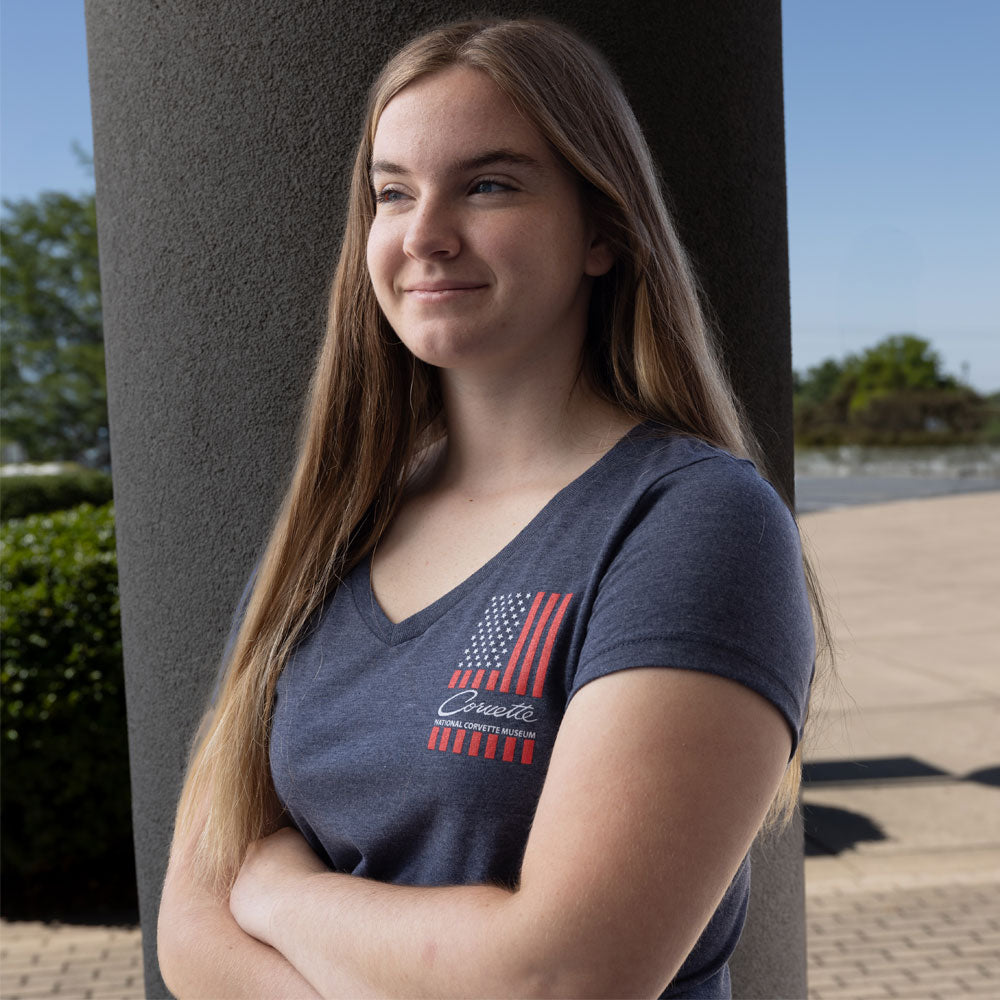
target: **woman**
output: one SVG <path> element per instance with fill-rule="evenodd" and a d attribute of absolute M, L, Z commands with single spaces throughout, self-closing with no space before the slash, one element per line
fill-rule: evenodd
<path fill-rule="evenodd" d="M 797 751 L 814 663 L 812 596 L 821 632 L 824 617 L 803 563 L 794 518 L 771 486 L 712 348 L 693 278 L 662 201 L 650 155 L 618 83 L 601 58 L 567 30 L 544 21 L 455 24 L 418 38 L 391 60 L 374 86 L 355 165 L 348 221 L 294 478 L 234 627 L 225 679 L 201 730 L 182 798 L 160 915 L 159 952 L 166 983 L 181 996 L 612 996 L 729 996 L 728 958 L 739 936 L 749 892 L 747 850 L 764 819 L 793 809 L 799 770 Z"/>

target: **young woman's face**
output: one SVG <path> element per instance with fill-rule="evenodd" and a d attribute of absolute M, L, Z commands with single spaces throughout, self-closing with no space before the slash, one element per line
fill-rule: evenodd
<path fill-rule="evenodd" d="M 511 372 L 529 365 L 574 363 L 585 333 L 591 277 L 607 272 L 614 260 L 585 219 L 577 184 L 539 133 L 485 74 L 460 66 L 418 79 L 401 91 L 385 106 L 374 139 L 372 178 L 377 204 L 367 250 L 368 267 L 378 303 L 403 343 L 422 360 L 443 368 Z"/>

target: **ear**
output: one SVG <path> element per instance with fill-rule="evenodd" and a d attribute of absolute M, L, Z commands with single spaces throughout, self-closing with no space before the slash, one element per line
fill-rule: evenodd
<path fill-rule="evenodd" d="M 615 257 L 606 239 L 600 233 L 594 233 L 592 237 L 585 261 L 584 273 L 593 277 L 604 275 L 609 271 L 615 262 Z"/>

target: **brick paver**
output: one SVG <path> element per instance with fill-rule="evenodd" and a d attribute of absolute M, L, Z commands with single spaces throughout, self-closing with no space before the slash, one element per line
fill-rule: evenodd
<path fill-rule="evenodd" d="M 832 855 L 807 858 L 806 879 L 811 1000 L 858 1000 L 893 997 L 929 1000 L 933 998 L 1000 997 L 1000 795 L 990 775 L 1000 759 L 1000 674 L 996 669 L 1000 645 L 995 606 L 1000 583 L 1000 562 L 982 557 L 1000 544 L 1000 491 L 811 513 L 799 522 L 820 568 L 838 654 L 837 681 L 822 689 L 813 707 L 807 761 L 842 765 L 840 779 L 806 783 L 804 801 L 828 812 L 827 829 L 813 829 L 813 841 Z M 878 761 L 898 760 L 910 768 L 875 780 Z"/>
<path fill-rule="evenodd" d="M 807 891 L 807 915 L 810 1000 L 867 1000 L 877 998 L 905 998 L 909 1000 L 951 1000 L 956 997 L 1000 997 L 1000 879 L 985 881 L 968 878 L 939 884 L 886 885 L 875 888 L 834 883 Z"/>
<path fill-rule="evenodd" d="M 910 878 L 915 884 L 852 885 L 840 882 L 808 886 L 807 899 L 810 1000 L 952 1000 L 957 997 L 1000 998 L 1000 879 L 983 881 L 969 877 L 941 884 Z M 5 1000 L 44 997 L 142 999 L 143 995 L 141 940 L 139 929 L 48 925 L 37 923 L 4 923 L 0 928 L 0 996 Z"/>
<path fill-rule="evenodd" d="M 141 1000 L 144 996 L 140 929 L 50 924 L 35 922 L 3 922 L 0 926 L 0 996 L 5 1000 L 19 1000 L 23 998 L 58 997 L 76 1000 L 87 998 L 114 998 L 118 1000 Z"/>

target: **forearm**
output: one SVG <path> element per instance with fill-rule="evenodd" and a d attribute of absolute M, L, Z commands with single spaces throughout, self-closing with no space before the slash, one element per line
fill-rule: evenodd
<path fill-rule="evenodd" d="M 161 909 L 158 931 L 158 951 L 161 973 L 169 989 L 180 1000 L 191 998 L 315 998 L 319 995 L 280 952 L 243 932 L 230 913 L 226 903 L 188 902 L 173 908 L 169 904 Z"/>
<path fill-rule="evenodd" d="M 312 874 L 296 882 L 275 904 L 270 923 L 270 941 L 324 997 L 415 997 L 522 996 L 550 992 L 552 970 L 539 960 L 538 935 L 528 935 L 515 894 L 494 886 L 422 887 L 398 886 L 337 873 Z"/>

